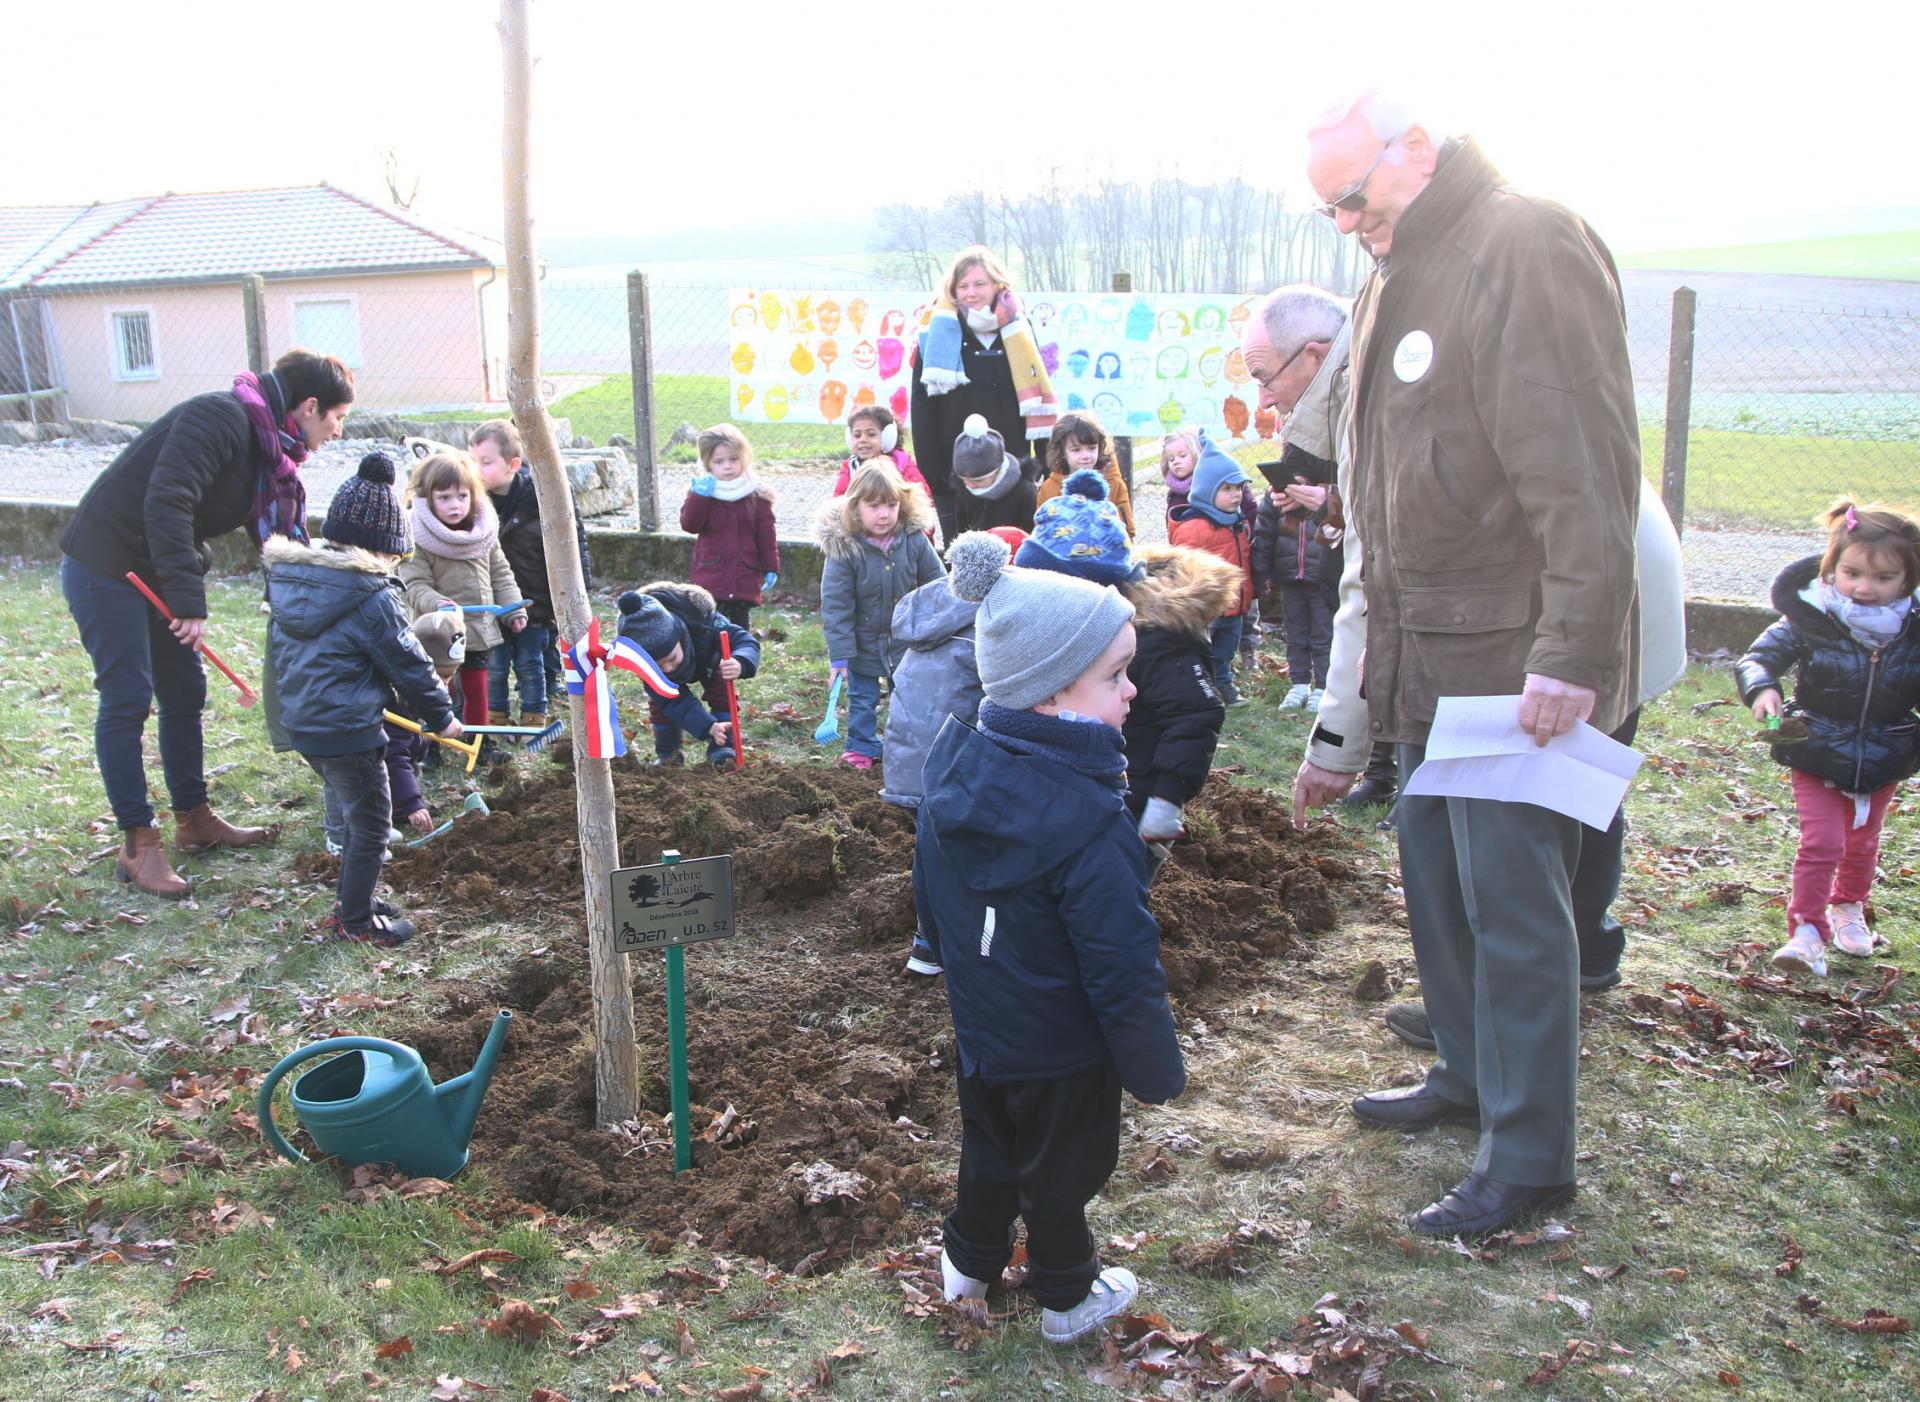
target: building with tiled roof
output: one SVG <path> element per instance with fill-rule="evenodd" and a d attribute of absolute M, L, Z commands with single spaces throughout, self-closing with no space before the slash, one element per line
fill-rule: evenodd
<path fill-rule="evenodd" d="M 264 317 L 268 359 L 296 345 L 341 356 L 356 372 L 357 403 L 373 408 L 461 406 L 494 402 L 502 394 L 505 341 L 504 252 L 495 241 L 434 225 L 413 214 L 325 184 L 310 187 L 159 196 L 90 206 L 0 209 L 1 344 L 18 325 L 27 354 L 0 355 L 0 395 L 63 387 L 68 413 L 145 422 L 192 393 L 225 386 L 247 362 L 242 280 L 258 274 L 265 282 Z"/>

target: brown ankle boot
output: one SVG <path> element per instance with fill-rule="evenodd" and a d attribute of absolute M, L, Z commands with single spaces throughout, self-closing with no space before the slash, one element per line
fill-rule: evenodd
<path fill-rule="evenodd" d="M 177 899 L 187 895 L 189 884 L 172 870 L 165 855 L 159 830 L 153 827 L 126 830 L 124 847 L 117 856 L 114 875 L 117 880 L 134 884 L 141 890 L 164 898 Z"/>
<path fill-rule="evenodd" d="M 176 830 L 176 851 L 181 854 L 195 854 L 208 851 L 217 846 L 243 847 L 267 842 L 276 835 L 276 829 L 264 827 L 235 827 L 215 815 L 207 803 L 186 812 L 175 812 Z"/>
<path fill-rule="evenodd" d="M 493 726 L 506 726 L 511 724 L 511 718 L 507 712 L 498 710 L 489 710 L 486 724 Z"/>
<path fill-rule="evenodd" d="M 548 722 L 547 712 L 539 711 L 523 711 L 519 721 L 520 726 L 526 728 L 544 728 Z"/>

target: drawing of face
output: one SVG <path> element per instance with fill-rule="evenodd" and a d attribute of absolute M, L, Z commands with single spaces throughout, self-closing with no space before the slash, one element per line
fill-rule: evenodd
<path fill-rule="evenodd" d="M 1247 368 L 1242 350 L 1235 348 L 1228 353 L 1225 364 L 1226 378 L 1235 385 L 1242 385 L 1250 382 L 1251 376 Z"/>
<path fill-rule="evenodd" d="M 1190 362 L 1190 355 L 1184 347 L 1170 346 L 1160 351 L 1156 363 L 1156 376 L 1162 380 L 1182 379 L 1186 377 Z"/>
<path fill-rule="evenodd" d="M 796 374 L 803 376 L 811 374 L 815 366 L 814 356 L 804 343 L 797 342 L 789 358 L 789 363 Z"/>
<path fill-rule="evenodd" d="M 897 422 L 903 424 L 907 421 L 910 405 L 909 387 L 902 385 L 895 388 L 889 400 L 889 406 Z"/>
<path fill-rule="evenodd" d="M 1028 309 L 1028 321 L 1037 330 L 1044 330 L 1050 325 L 1057 313 L 1053 304 L 1049 302 L 1042 302 Z"/>
<path fill-rule="evenodd" d="M 897 309 L 890 309 L 882 317 L 879 329 L 881 335 L 898 337 L 904 334 L 906 326 L 905 314 Z"/>
<path fill-rule="evenodd" d="M 822 366 L 830 372 L 833 364 L 840 356 L 836 342 L 831 337 L 820 341 L 816 354 Z"/>
<path fill-rule="evenodd" d="M 1127 337 L 1131 339 L 1145 339 L 1150 335 L 1154 320 L 1151 307 L 1142 299 L 1137 299 L 1129 309 L 1118 297 L 1105 297 L 1096 302 L 1094 310 L 1094 323 L 1103 333 L 1118 336 L 1124 319 Z"/>
<path fill-rule="evenodd" d="M 904 353 L 903 343 L 897 337 L 883 335 L 877 343 L 877 370 L 882 378 L 892 378 L 898 374 L 903 365 Z"/>
<path fill-rule="evenodd" d="M 1094 396 L 1092 410 L 1104 423 L 1120 421 L 1124 415 L 1124 406 L 1119 396 L 1111 392 L 1102 392 Z"/>
<path fill-rule="evenodd" d="M 1200 397 L 1186 401 L 1186 421 L 1203 427 L 1212 428 L 1220 421 L 1219 405 L 1211 397 Z"/>
<path fill-rule="evenodd" d="M 1226 427 L 1233 438 L 1238 439 L 1244 438 L 1250 422 L 1248 408 L 1245 402 L 1237 396 L 1229 395 L 1223 404 L 1223 416 Z"/>
<path fill-rule="evenodd" d="M 860 340 L 852 351 L 852 359 L 855 366 L 863 371 L 871 371 L 877 363 L 877 355 L 873 342 L 869 340 Z"/>
<path fill-rule="evenodd" d="M 1150 363 L 1149 357 L 1143 353 L 1137 353 L 1130 357 L 1128 363 L 1128 378 L 1136 383 L 1143 382 L 1148 378 Z"/>
<path fill-rule="evenodd" d="M 1061 314 L 1061 318 L 1064 334 L 1073 337 L 1083 334 L 1088 324 L 1088 315 L 1085 305 L 1077 302 L 1067 304 Z"/>
<path fill-rule="evenodd" d="M 758 321 L 758 315 L 751 303 L 742 303 L 734 307 L 731 314 L 733 326 L 737 328 L 747 328 L 756 325 Z"/>
<path fill-rule="evenodd" d="M 1194 314 L 1193 328 L 1196 334 L 1211 335 L 1219 334 L 1225 323 L 1225 318 L 1221 308 L 1212 304 L 1206 304 L 1197 309 Z"/>
<path fill-rule="evenodd" d="M 789 406 L 789 393 L 784 387 L 776 385 L 768 390 L 764 397 L 764 411 L 769 421 L 779 422 L 787 416 Z"/>
<path fill-rule="evenodd" d="M 798 294 L 794 300 L 792 319 L 792 329 L 797 332 L 807 332 L 813 329 L 811 302 L 811 294 Z"/>
<path fill-rule="evenodd" d="M 737 412 L 744 412 L 754 398 L 755 392 L 751 385 L 743 383 L 736 388 L 736 400 Z"/>
<path fill-rule="evenodd" d="M 1199 376 L 1204 383 L 1210 386 L 1219 378 L 1223 370 L 1225 357 L 1219 347 L 1212 347 L 1202 353 L 1198 361 L 1197 370 Z"/>
<path fill-rule="evenodd" d="M 837 420 L 845 409 L 848 390 L 845 384 L 836 380 L 828 380 L 821 385 L 819 403 L 822 417 L 829 422 Z"/>
<path fill-rule="evenodd" d="M 1090 354 L 1085 348 L 1075 350 L 1068 355 L 1066 362 L 1069 375 L 1075 378 L 1084 378 L 1088 371 L 1091 360 Z"/>
<path fill-rule="evenodd" d="M 1081 411 L 1087 409 L 1087 403 L 1083 396 L 1076 392 L 1069 392 L 1067 396 L 1067 407 L 1069 411 Z"/>
<path fill-rule="evenodd" d="M 1158 409 L 1158 418 L 1163 427 L 1170 430 L 1178 426 L 1185 417 L 1184 407 L 1170 396 Z"/>
<path fill-rule="evenodd" d="M 777 329 L 782 315 L 782 307 L 779 299 L 769 292 L 761 295 L 759 306 L 761 324 L 770 332 Z"/>
<path fill-rule="evenodd" d="M 856 334 L 862 332 L 868 307 L 864 299 L 856 298 L 850 300 L 847 309 L 847 313 Z"/>
<path fill-rule="evenodd" d="M 737 373 L 743 375 L 751 374 L 756 358 L 752 346 L 744 341 L 736 344 L 731 357 L 731 364 Z"/>
<path fill-rule="evenodd" d="M 860 407 L 875 404 L 877 400 L 874 388 L 868 384 L 862 384 L 855 393 L 854 402 L 856 407 Z"/>
<path fill-rule="evenodd" d="M 819 329 L 823 333 L 830 336 L 837 332 L 841 319 L 841 310 L 837 302 L 829 299 L 821 301 L 815 310 L 815 315 Z"/>
<path fill-rule="evenodd" d="M 1118 379 L 1121 374 L 1121 361 L 1119 355 L 1113 352 L 1105 352 L 1099 356 L 1095 370 L 1095 379 Z"/>
<path fill-rule="evenodd" d="M 1258 437 L 1263 440 L 1272 440 L 1278 423 L 1277 413 L 1269 406 L 1262 406 L 1257 411 L 1255 417 L 1255 426 Z"/>
<path fill-rule="evenodd" d="M 1158 330 L 1161 337 L 1187 336 L 1192 328 L 1186 313 L 1170 308 L 1160 314 L 1158 322 Z"/>
<path fill-rule="evenodd" d="M 1229 313 L 1227 318 L 1229 331 L 1238 337 L 1251 315 L 1250 303 L 1243 302 L 1236 305 Z"/>

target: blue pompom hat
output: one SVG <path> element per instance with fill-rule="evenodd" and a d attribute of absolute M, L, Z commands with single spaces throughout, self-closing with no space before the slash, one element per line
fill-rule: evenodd
<path fill-rule="evenodd" d="M 1012 562 L 1019 567 L 1052 570 L 1101 584 L 1117 585 L 1142 579 L 1144 571 L 1116 507 L 1108 500 L 1106 483 L 1100 472 L 1086 468 L 1068 475 L 1061 494 L 1042 504 L 1036 511 L 1033 530 Z"/>
<path fill-rule="evenodd" d="M 1246 484 L 1251 480 L 1242 466 L 1209 438 L 1204 430 L 1196 430 L 1200 449 L 1198 461 L 1191 477 L 1191 485 L 1188 496 L 1188 509 L 1199 511 L 1219 525 L 1230 527 L 1242 519 L 1241 506 L 1237 500 L 1232 510 L 1223 512 L 1215 506 L 1214 500 L 1221 486 L 1230 483 Z"/>

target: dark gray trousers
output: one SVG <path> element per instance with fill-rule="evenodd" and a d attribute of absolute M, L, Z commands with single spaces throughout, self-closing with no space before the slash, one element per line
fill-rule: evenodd
<path fill-rule="evenodd" d="M 1395 813 L 1412 942 L 1438 1054 L 1427 1084 L 1446 1100 L 1480 1105 L 1481 1135 L 1474 1168 L 1500 1182 L 1537 1186 L 1572 1182 L 1575 1177 L 1575 1087 L 1578 1047 L 1578 953 L 1570 889 L 1580 858 L 1584 830 L 1579 822 L 1538 806 L 1478 799 L 1413 796 L 1402 792 Z M 1403 785 L 1423 762 L 1424 746 L 1398 747 Z"/>

